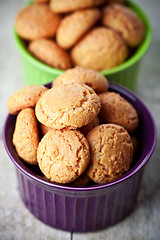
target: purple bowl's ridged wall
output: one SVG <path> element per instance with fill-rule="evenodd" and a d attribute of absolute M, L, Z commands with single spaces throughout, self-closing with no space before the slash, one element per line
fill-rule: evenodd
<path fill-rule="evenodd" d="M 33 181 L 28 178 L 18 170 L 17 171 L 18 181 L 20 194 L 23 201 L 27 207 L 36 218 L 49 225 L 56 228 L 65 230 L 70 231 L 79 232 L 94 231 L 102 229 L 112 225 L 116 223 L 128 215 L 133 209 L 137 196 L 140 184 L 142 174 L 142 170 L 125 181 L 125 187 L 121 188 L 120 184 L 114 187 L 101 189 L 98 195 L 96 190 L 89 198 L 84 192 L 79 193 L 79 196 L 69 196 L 67 190 L 65 195 L 54 192 L 49 189 L 45 189 L 40 185 Z"/>

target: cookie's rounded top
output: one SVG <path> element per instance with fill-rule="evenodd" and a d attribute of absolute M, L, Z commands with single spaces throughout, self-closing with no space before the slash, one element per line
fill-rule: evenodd
<path fill-rule="evenodd" d="M 17 117 L 16 122 L 15 129 L 13 135 L 13 143 L 19 156 L 26 162 L 32 165 L 38 164 L 37 163 L 37 150 L 39 142 L 38 130 L 37 125 L 37 118 L 36 120 L 34 109 L 30 108 L 26 108 L 26 109 L 21 110 Z"/>
<path fill-rule="evenodd" d="M 45 4 L 32 4 L 22 9 L 18 14 L 15 21 L 15 29 L 19 36 L 27 40 L 31 40 L 40 38 L 45 37 L 53 37 L 55 34 L 59 25 L 61 19 L 60 15 L 56 14 L 57 13 L 52 12 L 49 6 Z"/>
<path fill-rule="evenodd" d="M 66 16 L 62 19 L 57 31 L 56 36 L 57 43 L 63 48 L 68 49 L 72 47 L 91 27 L 100 19 L 101 15 L 101 13 L 99 9 L 97 8 L 93 8 L 95 9 L 89 9 L 76 11 Z"/>
<path fill-rule="evenodd" d="M 103 8 L 102 15 L 102 24 L 111 28 L 120 33 L 123 37 L 129 46 L 134 47 L 138 46 L 142 41 L 144 37 L 145 33 L 145 29 L 143 24 L 141 20 L 135 12 L 131 9 L 121 4 L 116 3 L 112 3 Z"/>
<path fill-rule="evenodd" d="M 43 39 L 32 40 L 34 41 L 30 42 L 28 49 L 33 55 L 45 63 L 55 68 L 62 69 L 64 70 L 69 68 L 72 66 L 71 61 L 71 60 L 68 53 L 58 45 L 55 41 L 49 39 L 41 38 Z"/>
<path fill-rule="evenodd" d="M 74 64 L 77 65 L 99 71 L 112 68 L 124 62 L 128 56 L 128 49 L 126 44 L 123 39 L 119 34 L 112 30 L 104 27 L 96 27 L 90 31 L 72 48 L 71 53 L 71 57 Z"/>
<path fill-rule="evenodd" d="M 34 107 L 36 104 L 38 100 L 48 89 L 42 85 L 29 85 L 20 89 L 11 95 L 9 99 L 8 98 L 7 106 L 10 114 L 16 114 L 21 110 L 25 108 L 32 107 Z"/>
<path fill-rule="evenodd" d="M 119 93 L 111 92 L 107 92 L 98 95 L 101 101 L 101 107 L 100 116 L 103 122 L 106 123 L 112 123 L 117 124 L 123 126 L 126 130 L 130 132 L 134 132 L 136 129 L 138 125 L 139 120 L 137 111 L 136 110 L 129 102 L 122 97 L 121 97 Z"/>
<path fill-rule="evenodd" d="M 91 152 L 90 162 L 86 173 L 94 182 L 99 183 L 104 183 L 112 181 L 123 175 L 129 168 L 131 164 L 133 156 L 133 147 L 131 139 L 127 131 L 122 127 L 118 125 L 112 124 L 103 124 L 96 127 L 89 132 L 86 137 L 89 143 L 90 147 L 90 154 Z"/>
<path fill-rule="evenodd" d="M 106 0 L 84 0 L 86 1 L 78 0 L 66 0 L 68 1 L 64 0 L 51 0 L 50 2 L 50 6 L 51 8 L 54 12 L 63 13 L 69 12 L 82 9 L 98 6 L 104 3 L 105 3 Z"/>
<path fill-rule="evenodd" d="M 67 84 L 51 88 L 40 98 L 36 105 L 36 115 L 39 121 L 45 125 L 53 128 L 60 129 L 68 127 L 68 128 L 75 129 L 84 125 L 88 124 L 92 119 L 96 117 L 100 110 L 101 105 L 99 97 L 96 94 L 91 88 L 86 85 L 77 83 L 70 83 Z"/>
<path fill-rule="evenodd" d="M 44 175 L 49 179 L 54 182 L 61 183 L 68 183 L 72 181 L 78 177 L 84 172 L 88 165 L 90 157 L 89 146 L 87 141 L 83 134 L 76 130 L 69 130 L 54 130 L 49 132 L 44 136 L 39 144 L 37 152 L 37 158 L 39 166 Z"/>
<path fill-rule="evenodd" d="M 99 93 L 107 91 L 109 86 L 108 80 L 102 75 L 98 72 L 91 69 L 83 68 L 85 67 L 76 66 L 76 67 L 66 70 L 63 74 L 57 77 L 52 84 L 52 86 L 59 86 L 59 85 L 68 83 L 72 82 L 76 82 L 85 84 L 92 88 L 96 93 Z"/>

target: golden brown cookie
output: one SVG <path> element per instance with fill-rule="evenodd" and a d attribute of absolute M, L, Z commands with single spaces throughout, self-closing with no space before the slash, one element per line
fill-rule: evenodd
<path fill-rule="evenodd" d="M 126 100 L 117 93 L 113 92 L 107 92 L 98 95 L 101 101 L 101 106 L 100 117 L 104 124 L 105 123 L 112 123 L 117 124 L 124 127 L 127 131 L 132 132 L 134 132 L 136 129 L 138 125 L 139 120 L 138 119 L 138 114 L 135 108 Z"/>
<path fill-rule="evenodd" d="M 37 152 L 37 158 L 39 166 L 44 175 L 49 179 L 54 182 L 61 183 L 68 183 L 79 177 L 83 173 L 87 167 L 89 162 L 90 157 L 89 146 L 87 141 L 83 134 L 76 130 L 57 130 L 46 133 L 39 144 Z"/>
<path fill-rule="evenodd" d="M 20 89 L 11 95 L 9 99 L 8 98 L 7 106 L 10 114 L 16 114 L 21 110 L 25 108 L 31 107 L 35 107 L 36 104 L 38 100 L 48 89 L 42 85 L 29 85 Z"/>
<path fill-rule="evenodd" d="M 68 49 L 72 47 L 91 27 L 100 19 L 101 15 L 101 13 L 99 9 L 98 8 L 94 8 L 94 9 L 81 10 L 77 11 L 74 12 L 68 15 L 67 15 L 62 19 L 56 34 L 56 39 L 58 44 L 63 48 Z"/>
<path fill-rule="evenodd" d="M 70 83 L 67 84 L 51 88 L 40 98 L 36 105 L 36 115 L 39 121 L 45 125 L 52 128 L 59 129 L 65 128 L 67 127 L 73 129 L 77 129 L 75 128 L 81 127 L 87 124 L 95 118 L 99 112 L 101 107 L 99 98 L 91 88 L 86 85 L 77 83 Z"/>
<path fill-rule="evenodd" d="M 32 40 L 45 37 L 53 37 L 55 34 L 59 25 L 61 19 L 60 15 L 57 14 L 52 12 L 49 6 L 45 4 L 32 4 L 22 9 L 18 14 L 15 21 L 15 29 L 19 36 L 27 40 Z"/>
<path fill-rule="evenodd" d="M 134 47 L 138 46 L 142 41 L 144 37 L 145 33 L 145 30 L 144 25 L 141 20 L 135 12 L 131 9 L 123 5 L 117 3 L 113 3 L 103 8 L 102 15 L 102 24 L 105 26 L 109 27 L 118 32 L 119 32 L 129 46 Z"/>
<path fill-rule="evenodd" d="M 19 156 L 26 162 L 32 165 L 38 164 L 37 163 L 37 150 L 39 142 L 38 130 L 37 125 L 37 121 L 35 115 L 34 109 L 30 108 L 26 108 L 21 111 L 20 112 L 17 117 L 16 122 L 15 128 L 13 136 L 13 143 Z"/>
<path fill-rule="evenodd" d="M 126 59 L 128 55 L 128 49 L 125 42 L 119 34 L 112 30 L 104 27 L 97 27 L 92 30 L 73 47 L 71 51 L 71 57 L 74 64 L 77 65 L 88 68 L 93 69 L 98 71 L 112 68 L 124 62 Z"/>
<path fill-rule="evenodd" d="M 51 0 L 50 2 L 50 6 L 53 11 L 59 13 L 64 13 L 73 11 L 82 9 L 89 8 L 101 5 L 101 4 L 105 3 L 106 0 L 76 0 L 72 1 L 74 0 Z"/>
<path fill-rule="evenodd" d="M 37 58 L 43 62 L 55 68 L 62 69 L 66 69 L 71 67 L 72 66 L 70 58 L 68 53 L 59 46 L 53 40 L 45 39 L 39 39 L 32 41 L 29 45 L 29 46 L 28 50 Z"/>
<path fill-rule="evenodd" d="M 99 93 L 107 91 L 109 86 L 108 80 L 102 75 L 96 71 L 82 67 L 76 66 L 76 67 L 66 70 L 63 74 L 57 77 L 52 84 L 52 86 L 58 86 L 62 84 L 73 82 L 76 82 L 85 84 L 92 88 L 96 93 Z"/>
<path fill-rule="evenodd" d="M 133 147 L 131 139 L 127 131 L 122 127 L 118 125 L 112 124 L 105 124 L 97 126 L 88 133 L 87 137 L 90 147 L 91 159 L 88 167 L 86 173 L 94 182 L 103 184 L 114 180 L 123 175 L 127 171 L 129 170 L 132 161 L 133 155 Z"/>

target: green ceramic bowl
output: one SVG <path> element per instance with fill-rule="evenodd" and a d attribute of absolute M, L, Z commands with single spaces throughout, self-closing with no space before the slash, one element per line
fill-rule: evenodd
<path fill-rule="evenodd" d="M 146 34 L 144 40 L 139 46 L 131 57 L 126 61 L 122 64 L 109 70 L 105 70 L 100 72 L 102 74 L 107 77 L 111 81 L 117 83 L 134 91 L 136 84 L 137 74 L 139 69 L 140 61 L 144 55 L 147 51 L 151 43 L 152 37 L 152 29 L 148 17 L 142 9 L 136 4 L 132 2 L 127 0 L 126 5 L 135 11 L 141 19 L 144 24 L 146 30 Z M 14 30 L 14 36 L 16 44 L 20 52 L 22 60 L 22 65 L 23 67 L 25 84 L 46 84 L 53 81 L 55 78 L 64 72 L 63 70 L 57 69 L 47 65 L 38 60 L 29 53 L 26 46 L 25 41 L 20 38 Z"/>

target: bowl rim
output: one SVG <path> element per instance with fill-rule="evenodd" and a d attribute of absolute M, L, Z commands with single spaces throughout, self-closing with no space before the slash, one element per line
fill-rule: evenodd
<path fill-rule="evenodd" d="M 144 39 L 140 45 L 137 48 L 135 52 L 132 57 L 128 58 L 125 62 L 111 69 L 107 70 L 99 71 L 101 74 L 109 76 L 110 75 L 118 73 L 130 67 L 134 64 L 140 60 L 147 51 L 151 43 L 152 39 L 152 29 L 149 18 L 148 17 L 144 10 L 137 4 L 129 0 L 126 0 L 126 6 L 127 6 L 134 10 L 138 15 L 144 24 L 146 30 L 146 34 Z M 13 28 L 13 31 L 14 39 L 19 50 L 23 57 L 27 59 L 29 61 L 34 65 L 41 69 L 50 73 L 58 75 L 63 73 L 65 71 L 60 69 L 54 68 L 50 66 L 35 58 L 32 54 L 28 52 L 24 45 L 23 39 L 20 38 L 16 32 L 15 28 Z"/>
<path fill-rule="evenodd" d="M 156 144 L 156 128 L 154 120 L 148 108 L 136 94 L 125 88 L 115 83 L 109 82 L 109 87 L 112 90 L 124 95 L 130 99 L 134 101 L 138 101 L 138 102 L 147 114 L 149 116 L 153 130 L 152 135 L 153 141 L 144 159 L 143 158 L 141 162 L 137 167 L 137 164 L 134 166 L 121 177 L 111 182 L 104 184 L 95 185 L 91 186 L 77 187 L 68 186 L 60 184 L 55 184 L 51 182 L 45 181 L 45 180 L 30 173 L 21 166 L 14 158 L 10 152 L 7 145 L 6 137 L 6 128 L 8 120 L 12 115 L 8 114 L 3 127 L 3 142 L 6 150 L 10 158 L 16 167 L 24 174 L 29 178 L 42 185 L 55 189 L 80 192 L 84 192 L 104 189 L 107 188 L 116 186 L 121 183 L 125 181 L 133 176 L 142 169 L 149 160 L 152 154 Z"/>

